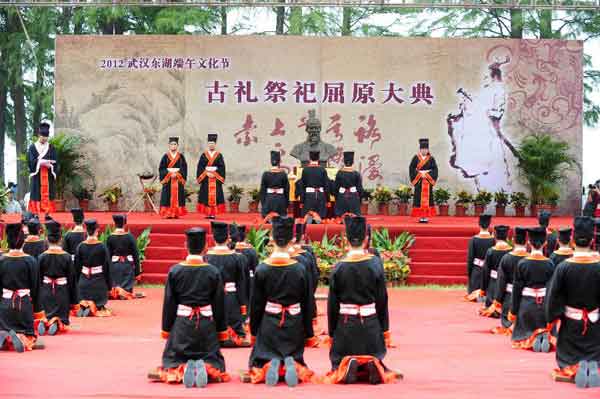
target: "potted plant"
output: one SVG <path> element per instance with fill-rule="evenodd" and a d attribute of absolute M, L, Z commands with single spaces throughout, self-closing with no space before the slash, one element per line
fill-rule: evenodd
<path fill-rule="evenodd" d="M 242 187 L 236 185 L 232 185 L 227 188 L 229 194 L 228 196 L 229 208 L 231 213 L 239 213 L 239 204 L 244 191 Z"/>
<path fill-rule="evenodd" d="M 466 212 L 470 203 L 473 201 L 473 195 L 468 192 L 464 190 L 460 190 L 462 191 L 457 192 L 455 197 L 456 201 L 455 205 L 456 209 L 455 216 L 466 216 Z"/>
<path fill-rule="evenodd" d="M 513 192 L 510 197 L 510 202 L 515 210 L 515 216 L 520 217 L 525 217 L 525 208 L 529 200 L 525 193 L 521 192 Z"/>
<path fill-rule="evenodd" d="M 395 190 L 394 194 L 398 202 L 398 215 L 403 216 L 408 216 L 408 203 L 412 196 L 412 187 L 402 184 Z"/>
<path fill-rule="evenodd" d="M 123 193 L 120 184 L 114 184 L 103 191 L 99 196 L 106 203 L 108 207 L 108 211 L 113 212 L 118 212 L 119 208 L 119 202 L 123 195 Z"/>
<path fill-rule="evenodd" d="M 387 228 L 373 230 L 373 247 L 378 250 L 383 261 L 384 265 L 384 270 L 386 282 L 392 286 L 404 284 L 411 272 L 410 265 L 410 260 L 407 255 L 409 248 L 415 243 L 415 237 L 410 233 L 405 231 L 400 234 L 394 239 L 392 239 Z"/>
<path fill-rule="evenodd" d="M 501 190 L 494 193 L 494 199 L 496 210 L 496 216 L 499 217 L 504 217 L 505 215 L 506 206 L 508 205 L 510 197 L 508 193 L 503 190 L 505 189 L 501 189 Z"/>
<path fill-rule="evenodd" d="M 248 206 L 248 212 L 251 213 L 258 213 L 258 207 L 260 199 L 260 191 L 258 188 L 254 188 L 249 191 L 250 199 Z"/>
<path fill-rule="evenodd" d="M 475 216 L 478 216 L 484 213 L 488 205 L 492 202 L 493 196 L 491 193 L 485 190 L 480 190 L 475 196 L 473 200 L 475 211 Z"/>
<path fill-rule="evenodd" d="M 374 189 L 372 196 L 373 201 L 377 203 L 378 214 L 386 216 L 390 215 L 389 208 L 389 203 L 393 200 L 393 195 L 392 191 L 388 188 L 384 186 L 379 185 Z"/>
<path fill-rule="evenodd" d="M 372 198 L 373 189 L 364 189 L 363 192 L 362 200 L 361 205 L 361 214 L 364 215 L 368 215 L 369 211 L 369 203 L 371 202 Z"/>
<path fill-rule="evenodd" d="M 553 213 L 556 209 L 558 205 L 558 203 L 560 199 L 560 193 L 556 192 L 552 193 L 547 196 L 547 200 L 548 210 Z"/>
<path fill-rule="evenodd" d="M 451 198 L 451 194 L 449 190 L 448 190 L 441 187 L 434 189 L 433 194 L 434 203 L 438 206 L 439 214 L 441 216 L 448 216 L 449 212 L 449 207 L 448 202 Z"/>
<path fill-rule="evenodd" d="M 149 197 L 144 196 L 144 212 L 153 212 L 154 208 L 151 201 L 154 201 L 154 197 L 157 193 L 161 191 L 161 187 L 159 183 L 158 185 L 154 185 L 146 186 L 143 191 L 149 195 L 150 199 L 147 198 Z"/>
<path fill-rule="evenodd" d="M 73 188 L 72 191 L 73 196 L 78 200 L 79 207 L 86 213 L 89 209 L 89 201 L 93 199 L 93 195 L 95 191 L 95 188 L 91 188 L 81 185 L 77 185 L 79 186 Z"/>

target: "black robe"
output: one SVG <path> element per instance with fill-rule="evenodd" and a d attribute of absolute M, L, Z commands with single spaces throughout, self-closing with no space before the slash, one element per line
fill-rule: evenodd
<path fill-rule="evenodd" d="M 546 245 L 544 248 L 544 256 L 549 257 L 550 257 L 553 252 L 558 248 L 558 236 L 556 231 L 548 230 L 547 234 Z"/>
<path fill-rule="evenodd" d="M 438 169 L 435 159 L 429 155 L 423 158 L 419 153 L 412 158 L 409 168 L 409 174 L 411 182 L 414 187 L 413 208 L 421 208 L 432 207 L 434 206 L 433 195 L 433 187 L 438 178 Z M 418 172 L 422 170 L 429 170 L 427 174 L 423 175 Z M 423 184 L 425 184 L 425 190 L 423 190 Z"/>
<path fill-rule="evenodd" d="M 329 196 L 329 188 L 330 182 L 324 167 L 308 165 L 302 171 L 302 175 L 300 179 L 296 184 L 296 191 L 299 196 L 302 207 L 302 216 L 304 216 L 310 211 L 316 212 L 323 220 L 327 215 L 327 203 Z M 312 190 L 316 190 L 313 192 L 307 192 Z"/>
<path fill-rule="evenodd" d="M 223 186 L 226 176 L 226 170 L 224 158 L 220 152 L 215 152 L 212 157 L 206 150 L 200 157 L 197 167 L 197 181 L 200 185 L 198 196 L 199 211 L 205 212 L 207 207 L 217 207 L 219 212 L 224 212 L 225 197 L 224 196 Z M 211 178 L 207 175 L 206 166 L 216 167 L 215 176 Z"/>
<path fill-rule="evenodd" d="M 93 301 L 98 308 L 104 307 L 108 300 L 108 292 L 112 287 L 112 282 L 110 270 L 110 258 L 106 246 L 101 242 L 89 242 L 86 240 L 78 246 L 75 257 L 75 266 L 79 279 L 79 283 L 80 299 L 84 301 Z M 98 274 L 93 274 L 90 276 L 82 274 L 82 267 L 102 267 L 102 272 Z"/>
<path fill-rule="evenodd" d="M 333 370 L 337 369 L 343 358 L 350 355 L 370 355 L 382 361 L 386 354 L 386 346 L 383 333 L 389 330 L 388 300 L 384 274 L 380 258 L 371 255 L 349 257 L 337 263 L 331 275 L 328 302 L 328 313 L 329 335 L 333 340 L 329 355 Z M 364 305 L 375 304 L 376 314 L 369 316 L 340 315 L 340 304 Z"/>
<path fill-rule="evenodd" d="M 590 312 L 600 307 L 600 263 L 597 258 L 583 257 L 578 256 L 561 263 L 556 268 L 548 289 L 545 308 L 546 318 L 550 323 L 560 318 L 561 322 L 557 340 L 556 359 L 560 368 L 578 364 L 581 360 L 600 361 L 600 321 L 593 323 L 588 319 L 587 328 L 584 334 L 584 322 L 580 320 L 574 320 L 565 316 L 565 306 L 582 310 L 585 309 Z"/>
<path fill-rule="evenodd" d="M 34 313 L 42 312 L 42 308 L 40 302 L 40 282 L 38 265 L 36 260 L 31 256 L 25 254 L 21 255 L 16 255 L 4 254 L 0 259 L 0 293 L 4 294 L 4 290 L 11 290 L 13 295 L 9 298 L 0 297 L 0 331 L 8 331 L 13 330 L 17 333 L 29 336 L 35 336 L 34 327 Z M 30 290 L 29 294 L 21 297 L 14 291 L 24 289 Z"/>
<path fill-rule="evenodd" d="M 481 289 L 482 276 L 485 259 L 488 249 L 492 247 L 495 243 L 495 239 L 491 236 L 481 237 L 478 234 L 470 239 L 468 247 L 467 272 L 468 280 L 468 293 Z"/>
<path fill-rule="evenodd" d="M 544 312 L 544 305 L 545 297 L 536 302 L 536 298 L 522 295 L 522 290 L 527 287 L 536 289 L 545 288 L 552 277 L 554 270 L 554 265 L 549 259 L 541 257 L 539 258 L 531 255 L 518 262 L 514 275 L 512 305 L 511 312 L 517 317 L 512 336 L 512 341 L 522 341 L 530 338 L 536 330 L 545 328 L 547 324 Z"/>
<path fill-rule="evenodd" d="M 292 258 L 302 264 L 305 268 L 311 280 L 312 293 L 314 298 L 318 286 L 320 274 L 316 258 L 313 254 L 304 249 L 301 249 L 296 251 L 291 254 Z M 317 313 L 318 311 L 316 301 L 315 299 L 313 302 L 313 308 L 311 311 L 311 317 L 314 321 L 317 317 Z"/>
<path fill-rule="evenodd" d="M 72 259 L 74 260 L 74 256 L 78 247 L 80 243 L 84 241 L 86 237 L 86 233 L 82 231 L 73 231 L 71 230 L 64 235 L 62 245 L 64 250 L 68 253 L 72 255 Z"/>
<path fill-rule="evenodd" d="M 30 199 L 29 210 L 38 213 L 47 211 L 47 209 L 35 209 L 32 205 L 36 203 L 38 204 L 42 201 L 41 194 L 41 183 L 42 167 L 38 167 L 38 159 L 40 155 L 34 143 L 29 146 L 27 156 L 27 160 L 30 176 Z M 42 159 L 56 161 L 51 168 L 46 168 L 48 181 L 48 200 L 53 201 L 56 197 L 56 180 L 55 175 L 57 176 L 60 170 L 60 166 L 56 151 L 52 144 L 48 144 L 48 150 Z"/>
<path fill-rule="evenodd" d="M 508 320 L 508 314 L 512 307 L 512 296 L 514 276 L 514 272 L 520 260 L 524 259 L 529 254 L 524 250 L 513 250 L 513 251 L 503 256 L 498 266 L 498 273 L 497 286 L 495 300 L 502 304 L 501 325 L 506 328 L 510 327 L 513 323 Z M 507 287 L 511 287 L 509 293 Z"/>
<path fill-rule="evenodd" d="M 71 257 L 68 253 L 61 250 L 51 249 L 39 256 L 39 273 L 41 281 L 40 297 L 41 305 L 49 322 L 56 316 L 65 325 L 69 325 L 69 313 L 72 307 L 76 306 L 79 302 L 79 297 L 77 275 L 74 264 Z M 66 279 L 66 284 L 61 284 L 56 281 L 58 279 Z"/>
<path fill-rule="evenodd" d="M 260 192 L 261 214 L 263 218 L 272 212 L 274 212 L 281 216 L 286 216 L 289 203 L 289 190 L 290 188 L 287 174 L 282 169 L 272 169 L 263 173 L 261 180 Z M 283 193 L 268 193 L 269 189 L 274 190 L 283 190 Z"/>
<path fill-rule="evenodd" d="M 119 287 L 131 293 L 135 282 L 135 278 L 141 273 L 139 255 L 136 240 L 130 232 L 125 233 L 114 233 L 109 236 L 106 243 L 111 262 L 110 265 L 110 274 L 112 282 L 112 287 Z"/>
<path fill-rule="evenodd" d="M 250 327 L 252 335 L 256 337 L 256 342 L 252 350 L 249 361 L 249 367 L 261 368 L 267 363 L 276 358 L 282 361 L 287 357 L 291 357 L 297 362 L 306 366 L 303 356 L 304 352 L 305 340 L 313 337 L 312 314 L 314 298 L 312 293 L 311 278 L 303 265 L 292 259 L 285 261 L 274 261 L 270 258 L 266 260 L 257 267 L 253 284 L 253 294 L 251 307 Z M 268 301 L 286 307 L 300 303 L 301 313 L 293 315 L 286 311 L 285 315 L 268 313 L 264 310 Z"/>
<path fill-rule="evenodd" d="M 361 199 L 363 195 L 362 177 L 358 171 L 355 171 L 350 168 L 343 168 L 337 172 L 335 180 L 333 184 L 333 194 L 335 197 L 335 214 L 338 218 L 346 213 L 351 213 L 360 216 Z M 339 191 L 344 191 L 343 193 Z"/>
<path fill-rule="evenodd" d="M 22 250 L 27 254 L 34 257 L 34 258 L 38 259 L 40 255 L 48 249 L 48 241 L 37 238 L 30 238 L 30 241 L 26 240 L 23 246 Z"/>
<path fill-rule="evenodd" d="M 225 312 L 226 324 L 240 337 L 245 337 L 246 335 L 243 325 L 246 316 L 241 314 L 243 309 L 247 312 L 248 301 L 247 286 L 246 278 L 247 274 L 246 259 L 244 255 L 232 251 L 210 249 L 205 257 L 208 263 L 215 266 L 220 272 L 224 287 L 227 287 L 228 283 L 235 285 L 235 291 L 231 292 L 226 290 L 224 295 L 225 299 Z"/>
<path fill-rule="evenodd" d="M 221 371 L 225 371 L 225 362 L 220 349 L 220 336 L 225 333 L 226 327 L 224 308 L 224 289 L 220 274 L 216 267 L 205 263 L 195 263 L 185 261 L 170 267 L 165 286 L 162 319 L 162 331 L 169 334 L 162 356 L 162 367 L 166 369 L 175 368 L 185 363 L 189 360 L 202 360 Z M 195 315 L 191 318 L 187 316 L 177 316 L 177 309 L 179 304 L 191 307 L 200 307 L 210 305 L 212 309 L 212 316 Z"/>
<path fill-rule="evenodd" d="M 557 249 L 550 255 L 550 259 L 553 263 L 556 267 L 557 266 L 564 261 L 572 257 L 573 255 L 573 250 L 569 248 L 568 250 Z"/>
<path fill-rule="evenodd" d="M 489 308 L 496 296 L 498 276 L 497 277 L 499 263 L 506 253 L 507 254 L 513 249 L 509 246 L 504 245 L 500 248 L 497 244 L 488 250 L 486 255 L 482 272 L 482 277 L 481 288 L 486 294 L 485 306 Z M 491 275 L 497 276 L 495 278 Z"/>
<path fill-rule="evenodd" d="M 256 268 L 259 262 L 258 254 L 254 248 L 250 244 L 243 242 L 245 243 L 237 243 L 235 249 L 236 252 L 245 256 L 246 260 L 246 269 L 245 267 L 246 274 L 245 278 L 246 284 L 246 292 L 248 296 L 248 305 L 250 304 L 250 300 L 252 293 L 251 291 L 252 287 L 252 281 L 254 274 Z"/>
<path fill-rule="evenodd" d="M 183 154 L 177 152 L 175 158 L 171 158 L 170 153 L 165 153 L 161 159 L 159 166 L 159 177 L 162 187 L 160 201 L 161 214 L 168 214 L 169 210 L 173 208 L 185 208 L 186 197 L 185 192 L 185 183 L 187 179 L 187 163 Z M 171 200 L 171 195 L 172 185 L 176 185 L 177 195 L 177 202 L 174 207 L 172 207 Z M 173 178 L 173 176 L 168 176 L 169 173 L 167 168 L 180 168 Z"/>

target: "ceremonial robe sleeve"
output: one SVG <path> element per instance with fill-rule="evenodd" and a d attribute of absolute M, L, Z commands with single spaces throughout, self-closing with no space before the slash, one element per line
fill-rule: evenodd
<path fill-rule="evenodd" d="M 513 290 L 512 297 L 512 302 L 511 311 L 515 316 L 519 314 L 518 313 L 522 296 L 522 290 L 525 286 L 524 277 L 522 273 L 520 265 L 526 260 L 521 260 L 517 265 L 514 272 Z"/>
<path fill-rule="evenodd" d="M 283 185 L 286 207 L 289 205 L 290 185 L 289 180 L 287 176 L 288 175 L 284 173 Z"/>
<path fill-rule="evenodd" d="M 417 172 L 418 158 L 415 156 L 414 156 L 411 161 L 410 165 L 409 166 L 409 174 L 411 182 L 417 177 L 418 171 Z"/>
<path fill-rule="evenodd" d="M 332 190 L 331 185 L 331 181 L 328 176 L 325 168 L 322 168 L 321 172 L 322 176 L 322 182 L 325 194 L 325 202 L 329 202 L 329 196 Z"/>
<path fill-rule="evenodd" d="M 159 166 L 159 178 L 161 182 L 164 180 L 168 173 L 167 169 L 168 163 L 168 158 L 166 154 L 165 153 L 161 159 Z"/>
<path fill-rule="evenodd" d="M 563 289 L 564 274 L 567 269 L 564 264 L 561 264 L 554 272 L 552 279 L 550 281 L 545 300 L 545 314 L 547 322 L 551 322 L 561 317 L 564 312 L 565 304 L 566 306 L 566 296 Z"/>
<path fill-rule="evenodd" d="M 50 145 L 49 150 L 46 156 L 48 158 L 46 159 L 57 161 L 53 164 L 53 168 L 54 172 L 57 176 L 60 172 L 61 167 L 59 161 L 61 161 L 57 158 L 57 154 L 55 149 L 53 145 Z"/>
<path fill-rule="evenodd" d="M 339 171 L 336 175 L 335 180 L 332 184 L 331 186 L 332 192 L 332 194 L 336 199 L 337 202 L 339 196 L 340 196 L 339 190 L 341 186 L 341 178 L 340 173 Z"/>
<path fill-rule="evenodd" d="M 83 265 L 82 262 L 82 255 L 81 253 L 83 249 L 83 245 L 80 244 L 76 249 L 75 252 L 74 264 L 75 270 L 77 274 L 78 279 L 79 279 L 81 274 Z"/>
<path fill-rule="evenodd" d="M 78 280 L 78 276 L 75 267 L 74 263 L 71 256 L 67 254 L 68 256 L 68 264 L 67 277 L 69 293 L 69 301 L 70 305 L 77 305 L 80 301 L 79 297 Z"/>
<path fill-rule="evenodd" d="M 364 189 L 362 183 L 362 177 L 358 171 L 355 171 L 356 185 L 357 191 L 359 195 L 359 197 L 361 200 L 364 196 Z"/>
<path fill-rule="evenodd" d="M 329 290 L 327 308 L 328 332 L 330 337 L 334 336 L 338 321 L 339 313 L 339 309 L 340 305 L 336 290 L 337 286 L 336 281 L 336 270 L 339 270 L 339 263 L 338 263 L 330 277 L 329 286 Z"/>
<path fill-rule="evenodd" d="M 387 290 L 385 280 L 385 275 L 383 271 L 383 267 L 378 267 L 373 268 L 376 270 L 376 309 L 380 324 L 383 332 L 389 331 L 389 320 L 388 297 Z M 375 261 L 380 262 L 377 258 L 373 258 L 371 261 Z"/>
<path fill-rule="evenodd" d="M 30 296 L 32 301 L 34 313 L 38 313 L 44 310 L 41 303 L 40 292 L 41 280 L 39 272 L 38 261 L 32 257 L 27 260 L 29 268 L 30 280 Z"/>
<path fill-rule="evenodd" d="M 178 304 L 178 300 L 174 291 L 173 290 L 174 285 L 173 278 L 173 273 L 170 271 L 167 278 L 164 291 L 163 307 L 162 316 L 162 331 L 168 333 L 170 332 L 174 323 L 176 319 L 177 308 Z M 216 309 L 213 306 L 213 313 L 215 317 L 215 322 L 217 319 Z"/>
<path fill-rule="evenodd" d="M 205 171 L 206 166 L 207 168 L 208 161 L 205 155 L 201 154 L 197 165 L 197 169 L 196 178 L 198 183 L 201 183 L 206 177 L 207 176 L 202 176 Z"/>
<path fill-rule="evenodd" d="M 267 186 L 267 182 L 268 178 L 267 172 L 263 172 L 261 179 L 261 181 L 259 193 L 259 199 L 262 206 L 264 206 L 266 197 Z"/>
<path fill-rule="evenodd" d="M 306 176 L 305 178 L 306 170 L 308 168 L 304 168 L 301 175 L 300 179 L 296 181 L 295 185 L 296 189 L 296 197 L 300 197 L 300 202 L 302 203 L 304 202 L 306 185 Z"/>
<path fill-rule="evenodd" d="M 437 181 L 438 177 L 438 169 L 437 164 L 434 158 L 432 156 L 430 159 L 430 170 L 429 174 L 431 178 L 435 181 Z"/>
<path fill-rule="evenodd" d="M 507 277 L 505 272 L 504 267 L 506 256 L 500 260 L 497 270 L 498 274 L 497 281 L 497 286 L 496 295 L 494 299 L 499 303 L 503 303 L 506 291 L 507 281 Z"/>
<path fill-rule="evenodd" d="M 108 250 L 105 246 L 105 253 L 104 257 L 105 257 L 103 265 L 103 274 L 105 277 L 106 284 L 109 289 L 109 291 L 112 287 L 112 280 L 110 270 L 111 258 L 109 254 Z"/>
<path fill-rule="evenodd" d="M 475 257 L 474 244 L 474 240 L 475 239 L 471 238 L 468 245 L 467 269 L 467 277 L 470 278 L 472 272 L 474 257 Z"/>
<path fill-rule="evenodd" d="M 248 272 L 248 262 L 246 256 L 242 254 L 235 254 L 238 259 L 237 278 L 236 284 L 237 290 L 237 295 L 240 306 L 246 306 L 247 308 L 248 302 L 247 280 Z"/>
<path fill-rule="evenodd" d="M 223 184 L 226 178 L 226 167 L 223 155 L 219 153 L 219 155 L 215 161 L 215 162 L 214 166 L 218 167 L 216 172 L 220 177 L 221 178 L 217 177 L 217 180 L 220 180 Z"/>
<path fill-rule="evenodd" d="M 38 155 L 34 145 L 32 143 L 29 147 L 27 154 L 27 162 L 29 170 L 30 173 L 34 173 L 36 171 L 37 163 L 37 157 Z"/>
<path fill-rule="evenodd" d="M 314 289 L 312 280 L 306 268 L 302 268 L 305 276 L 305 286 L 304 299 L 302 305 L 302 314 L 304 325 L 305 334 L 305 338 L 312 338 L 314 335 L 312 320 L 313 316 L 316 317 L 315 311 L 316 305 L 314 298 Z"/>
<path fill-rule="evenodd" d="M 260 264 L 257 268 L 253 281 L 253 285 L 250 312 L 250 328 L 252 336 L 256 336 L 260 327 L 264 314 L 267 298 L 264 285 L 265 271 Z"/>
<path fill-rule="evenodd" d="M 187 180 L 187 162 L 183 154 L 182 155 L 181 153 L 179 163 L 180 161 L 180 169 L 179 173 L 180 173 L 184 180 Z"/>
<path fill-rule="evenodd" d="M 130 252 L 133 258 L 134 264 L 134 273 L 136 277 L 141 273 L 141 269 L 139 253 L 136 239 L 133 235 L 129 234 L 129 240 Z"/>
<path fill-rule="evenodd" d="M 212 305 L 213 312 L 217 333 L 223 332 L 227 330 L 227 326 L 225 314 L 225 303 L 224 286 L 222 278 L 219 272 L 216 270 L 215 277 L 216 281 L 216 285 Z"/>
<path fill-rule="evenodd" d="M 484 264 L 482 269 L 481 284 L 482 290 L 486 292 L 487 293 L 490 277 L 490 270 L 491 270 L 489 265 L 491 261 L 492 255 L 492 250 L 488 249 L 485 256 L 484 260 Z"/>

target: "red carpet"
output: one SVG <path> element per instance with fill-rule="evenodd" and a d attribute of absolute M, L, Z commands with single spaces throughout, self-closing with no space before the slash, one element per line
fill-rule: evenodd
<path fill-rule="evenodd" d="M 383 227 L 388 228 L 393 236 L 403 231 L 408 231 L 415 235 L 416 241 L 410 252 L 412 273 L 409 279 L 409 284 L 446 284 L 465 283 L 467 248 L 468 239 L 478 231 L 476 217 L 433 217 L 428 224 L 419 224 L 416 218 L 396 216 L 368 216 L 369 223 L 375 228 Z M 194 226 L 200 226 L 208 229 L 211 222 L 199 214 L 193 213 L 183 218 L 175 220 L 163 219 L 152 213 L 131 213 L 128 218 L 129 228 L 136 235 L 148 226 L 152 226 L 151 242 L 147 252 L 147 258 L 143 266 L 145 283 L 163 283 L 170 266 L 178 262 L 185 256 L 184 241 L 184 230 Z M 311 240 L 320 240 L 325 232 L 329 237 L 342 232 L 343 226 L 338 224 L 309 225 L 307 232 Z M 258 214 L 223 214 L 219 219 L 228 222 L 233 221 L 250 226 L 260 226 L 261 220 Z M 506 224 L 512 226 L 532 226 L 537 224 L 536 218 L 524 218 L 507 217 L 494 219 L 492 224 Z M 111 214 L 104 212 L 86 213 L 87 218 L 96 218 L 101 225 L 112 223 Z M 552 218 L 552 227 L 569 226 L 572 222 L 572 218 Z M 71 224 L 71 215 L 67 213 L 58 213 L 53 217 L 62 223 Z"/>
<path fill-rule="evenodd" d="M 233 374 L 233 382 L 211 385 L 202 390 L 147 382 L 146 371 L 159 364 L 164 343 L 159 337 L 162 289 L 144 289 L 149 298 L 137 301 L 110 302 L 116 317 L 103 319 L 73 319 L 73 330 L 68 334 L 55 337 L 44 337 L 47 349 L 23 354 L 0 352 L 0 398 L 177 398 L 184 397 L 264 399 L 282 395 L 286 398 L 313 398 L 332 399 L 364 398 L 366 394 L 382 398 L 455 399 L 480 399 L 487 396 L 497 399 L 534 398 L 592 398 L 600 396 L 600 390 L 579 390 L 572 384 L 554 383 L 549 375 L 555 365 L 554 354 L 540 354 L 511 349 L 507 338 L 487 334 L 486 330 L 496 325 L 496 320 L 476 317 L 476 304 L 461 302 L 462 291 L 390 290 L 390 310 L 392 338 L 398 348 L 390 349 L 386 358 L 387 365 L 404 373 L 405 379 L 392 385 L 378 386 L 306 385 L 291 389 L 282 385 L 275 388 L 242 384 L 237 377 L 237 371 L 246 368 L 250 349 L 224 349 L 227 369 Z M 306 349 L 306 362 L 318 374 L 326 373 L 330 367 L 327 348 Z M 325 303 L 321 300 L 318 305 L 323 310 Z M 322 316 L 319 323 L 326 323 Z"/>

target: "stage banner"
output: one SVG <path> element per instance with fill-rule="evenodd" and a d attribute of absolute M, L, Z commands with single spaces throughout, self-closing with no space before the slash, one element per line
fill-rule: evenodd
<path fill-rule="evenodd" d="M 286 168 L 299 164 L 290 154 L 294 146 L 307 140 L 305 127 L 308 111 L 314 109 L 322 124 L 321 139 L 337 149 L 329 161 L 332 166 L 342 165 L 344 149 L 356 151 L 356 168 L 362 173 L 365 186 L 409 184 L 408 165 L 418 149 L 418 138 L 427 137 L 439 168 L 439 185 L 455 191 L 463 188 L 473 193 L 480 189 L 491 191 L 527 191 L 519 175 L 515 147 L 529 133 L 548 133 L 568 141 L 579 167 L 571 173 L 561 193 L 561 213 L 571 212 L 580 208 L 582 140 L 582 41 L 544 40 L 389 38 L 345 38 L 230 36 L 58 36 L 56 42 L 55 130 L 82 135 L 89 141 L 86 147 L 100 189 L 121 181 L 130 201 L 140 191 L 136 174 L 148 170 L 157 171 L 159 160 L 167 148 L 168 136 L 178 136 L 189 168 L 188 185 L 194 189 L 197 163 L 209 132 L 220 133 L 218 146 L 227 163 L 227 184 L 238 184 L 250 189 L 259 186 L 261 173 L 269 166 L 269 150 L 281 150 Z"/>

